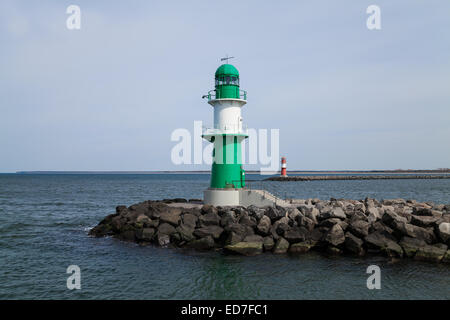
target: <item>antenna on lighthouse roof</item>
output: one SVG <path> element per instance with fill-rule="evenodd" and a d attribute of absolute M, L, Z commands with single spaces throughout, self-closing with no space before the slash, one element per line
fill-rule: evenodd
<path fill-rule="evenodd" d="M 229 57 L 227 53 L 226 57 L 222 58 L 221 57 L 221 61 L 225 61 L 226 59 L 226 64 L 228 64 L 228 60 L 233 58 L 235 57 Z"/>

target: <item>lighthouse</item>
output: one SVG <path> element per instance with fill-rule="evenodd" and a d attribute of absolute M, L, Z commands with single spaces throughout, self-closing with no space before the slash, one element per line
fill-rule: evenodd
<path fill-rule="evenodd" d="M 245 174 L 242 164 L 242 150 L 241 145 L 242 141 L 248 137 L 247 131 L 244 127 L 241 109 L 246 104 L 247 92 L 240 89 L 240 76 L 238 70 L 233 65 L 229 64 L 228 58 L 224 58 L 227 62 L 218 67 L 215 73 L 215 88 L 202 98 L 207 98 L 209 104 L 213 107 L 214 118 L 214 125 L 209 128 L 203 128 L 202 137 L 208 141 L 214 144 L 212 159 L 213 159 L 211 173 L 210 187 L 204 191 L 204 203 L 217 206 L 234 205 L 240 205 L 241 192 L 245 185 Z"/>

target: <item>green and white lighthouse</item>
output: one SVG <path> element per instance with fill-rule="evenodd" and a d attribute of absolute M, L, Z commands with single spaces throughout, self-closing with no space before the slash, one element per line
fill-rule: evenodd
<path fill-rule="evenodd" d="M 241 142 L 248 137 L 247 132 L 243 125 L 243 120 L 241 114 L 241 109 L 246 103 L 247 93 L 240 89 L 240 78 L 238 70 L 231 64 L 226 63 L 220 66 L 215 73 L 215 89 L 210 91 L 203 97 L 208 99 L 208 103 L 214 108 L 214 126 L 211 128 L 204 128 L 202 137 L 208 141 L 214 144 L 210 188 L 204 191 L 204 201 L 207 204 L 218 205 L 240 205 L 240 191 L 245 185 L 245 174 L 242 164 L 242 155 Z"/>

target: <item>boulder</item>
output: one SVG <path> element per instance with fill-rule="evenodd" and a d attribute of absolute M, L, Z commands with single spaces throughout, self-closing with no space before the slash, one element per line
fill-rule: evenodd
<path fill-rule="evenodd" d="M 425 261 L 436 262 L 440 262 L 444 257 L 447 251 L 447 246 L 442 244 L 437 244 L 435 245 L 427 245 L 418 249 L 415 256 L 414 257 L 415 260 Z"/>
<path fill-rule="evenodd" d="M 233 223 L 225 227 L 224 230 L 228 233 L 233 232 L 241 236 L 242 236 L 242 238 L 248 235 L 254 234 L 254 232 L 252 228 L 247 226 L 242 225 L 237 223 Z"/>
<path fill-rule="evenodd" d="M 312 231 L 314 228 L 317 222 L 307 216 L 299 215 L 297 217 L 297 223 L 298 225 L 303 227 L 310 231 Z"/>
<path fill-rule="evenodd" d="M 405 256 L 410 258 L 414 257 L 417 251 L 421 248 L 425 247 L 427 244 L 422 240 L 405 236 L 406 237 L 403 237 L 399 244 L 403 249 Z"/>
<path fill-rule="evenodd" d="M 239 242 L 235 244 L 225 246 L 224 249 L 227 252 L 239 254 L 247 256 L 252 256 L 260 254 L 263 252 L 263 242 Z"/>
<path fill-rule="evenodd" d="M 195 236 L 193 234 L 194 230 L 195 229 L 190 226 L 185 224 L 182 224 L 176 228 L 176 230 L 180 236 L 180 240 L 188 242 L 194 240 L 195 238 Z"/>
<path fill-rule="evenodd" d="M 127 210 L 127 207 L 123 205 L 118 205 L 120 206 L 116 206 L 116 213 L 118 214 L 122 214 L 122 212 Z"/>
<path fill-rule="evenodd" d="M 158 234 L 156 238 L 157 240 L 158 245 L 162 247 L 168 246 L 170 243 L 170 236 L 167 234 Z"/>
<path fill-rule="evenodd" d="M 368 220 L 369 223 L 373 223 L 381 219 L 382 215 L 381 216 L 379 209 L 375 207 L 369 207 L 368 209 L 367 207 L 366 213 Z"/>
<path fill-rule="evenodd" d="M 225 244 L 234 244 L 240 242 L 242 242 L 244 238 L 244 235 L 238 234 L 232 231 L 231 232 L 227 232 L 227 237 L 225 241 Z"/>
<path fill-rule="evenodd" d="M 319 215 L 319 217 L 318 215 L 319 220 L 323 220 L 327 219 L 332 218 L 346 219 L 346 215 L 341 207 L 337 207 L 331 208 L 333 207 L 328 207 L 324 209 L 323 210 Z"/>
<path fill-rule="evenodd" d="M 155 234 L 155 229 L 153 228 L 144 228 L 136 231 L 136 237 L 138 240 L 145 241 L 152 241 L 153 238 Z"/>
<path fill-rule="evenodd" d="M 345 237 L 344 232 L 340 225 L 336 224 L 327 232 L 327 233 L 324 240 L 328 243 L 335 247 L 345 242 Z"/>
<path fill-rule="evenodd" d="M 433 216 L 432 209 L 428 206 L 426 207 L 414 207 L 413 210 L 413 215 L 422 216 Z"/>
<path fill-rule="evenodd" d="M 262 216 L 256 228 L 257 233 L 261 235 L 265 236 L 269 235 L 271 226 L 271 221 L 269 217 L 265 215 L 263 216 Z"/>
<path fill-rule="evenodd" d="M 170 235 L 176 232 L 176 229 L 171 224 L 167 223 L 161 223 L 158 228 L 158 234 L 163 234 Z"/>
<path fill-rule="evenodd" d="M 418 216 L 412 215 L 411 218 L 411 224 L 421 227 L 423 227 L 425 228 L 434 226 L 435 223 L 439 218 L 432 216 Z"/>
<path fill-rule="evenodd" d="M 320 227 L 331 228 L 336 224 L 340 224 L 341 220 L 338 218 L 327 218 L 329 219 L 322 220 L 319 224 L 318 226 Z"/>
<path fill-rule="evenodd" d="M 279 237 L 275 244 L 273 249 L 273 253 L 277 254 L 286 253 L 289 248 L 289 242 L 285 239 L 283 237 Z"/>
<path fill-rule="evenodd" d="M 193 233 L 196 237 L 201 238 L 211 236 L 215 239 L 219 239 L 224 229 L 218 226 L 214 225 L 209 225 L 211 226 L 200 227 L 202 228 L 195 229 Z"/>
<path fill-rule="evenodd" d="M 247 207 L 247 212 L 248 210 L 249 215 L 255 217 L 258 221 L 263 216 L 266 210 L 266 209 L 254 206 L 255 205 L 250 205 L 252 206 Z"/>
<path fill-rule="evenodd" d="M 401 247 L 395 242 L 395 238 L 388 234 L 382 231 L 383 232 L 378 231 L 370 234 L 364 239 L 368 247 L 371 251 L 375 251 L 380 252 L 390 257 L 403 257 L 403 251 Z"/>
<path fill-rule="evenodd" d="M 176 227 L 179 223 L 181 219 L 180 217 L 181 211 L 179 210 L 167 210 L 169 211 L 162 212 L 160 215 L 160 221 L 168 223 Z"/>
<path fill-rule="evenodd" d="M 209 212 L 209 213 L 202 215 L 199 217 L 200 225 L 204 227 L 207 226 L 211 226 L 213 225 L 217 226 L 219 225 L 221 220 L 218 214 L 214 212 Z"/>
<path fill-rule="evenodd" d="M 338 255 L 342 253 L 342 250 L 338 248 L 331 245 L 329 245 L 328 247 L 327 245 L 326 251 L 328 254 L 333 255 Z"/>
<path fill-rule="evenodd" d="M 247 213 L 243 214 L 242 214 L 239 220 L 239 222 L 240 224 L 248 226 L 252 228 L 256 227 L 256 219 L 254 217 L 250 217 Z"/>
<path fill-rule="evenodd" d="M 263 240 L 263 237 L 259 235 L 250 235 L 246 236 L 243 240 L 243 242 L 261 242 L 262 244 Z"/>
<path fill-rule="evenodd" d="M 345 235 L 345 249 L 350 252 L 357 255 L 362 256 L 365 252 L 363 246 L 364 242 L 360 239 L 348 231 Z"/>
<path fill-rule="evenodd" d="M 305 241 L 306 237 L 308 233 L 308 230 L 303 227 L 291 227 L 284 231 L 283 237 L 290 243 L 294 243 L 298 242 Z"/>
<path fill-rule="evenodd" d="M 349 224 L 348 229 L 351 233 L 352 233 L 357 237 L 362 238 L 366 237 L 369 233 L 369 223 L 363 220 L 356 220 L 352 219 Z"/>
<path fill-rule="evenodd" d="M 395 229 L 398 224 L 403 223 L 408 223 L 407 219 L 396 214 L 393 210 L 389 209 L 385 209 L 385 212 L 382 217 L 382 222 L 386 225 L 394 229 Z"/>
<path fill-rule="evenodd" d="M 300 242 L 292 244 L 289 248 L 289 252 L 292 253 L 304 253 L 308 252 L 311 248 L 313 248 L 315 244 L 314 242 L 304 241 L 302 242 Z"/>
<path fill-rule="evenodd" d="M 225 227 L 234 223 L 237 223 L 237 219 L 236 215 L 234 211 L 228 210 L 230 211 L 227 211 L 221 216 L 220 225 L 225 228 Z"/>
<path fill-rule="evenodd" d="M 135 239 L 135 230 L 131 228 L 123 228 L 118 235 L 118 238 L 125 241 L 134 241 Z"/>
<path fill-rule="evenodd" d="M 183 224 L 191 228 L 195 228 L 198 220 L 198 217 L 195 215 L 191 213 L 186 213 L 181 216 L 182 224 Z"/>
<path fill-rule="evenodd" d="M 201 213 L 204 214 L 212 213 L 217 214 L 218 212 L 217 208 L 213 207 L 215 206 L 204 204 L 206 205 L 203 205 L 201 209 Z"/>
<path fill-rule="evenodd" d="M 187 247 L 199 250 L 206 250 L 214 248 L 215 245 L 212 236 L 206 236 L 206 237 L 190 241 L 189 243 L 188 241 Z"/>
<path fill-rule="evenodd" d="M 265 236 L 263 242 L 263 247 L 265 251 L 271 251 L 273 248 L 275 243 L 274 242 L 273 238 L 270 236 Z"/>
<path fill-rule="evenodd" d="M 450 250 L 447 250 L 447 251 L 442 260 L 441 261 L 441 262 L 446 263 L 450 263 Z"/>
<path fill-rule="evenodd" d="M 296 221 L 297 217 L 301 215 L 300 211 L 296 208 L 289 208 L 288 207 L 287 214 L 290 220 L 295 221 Z"/>
<path fill-rule="evenodd" d="M 443 222 L 439 224 L 437 228 L 437 233 L 439 237 L 441 240 L 442 241 L 447 244 L 450 245 L 450 223 L 446 222 Z"/>
<path fill-rule="evenodd" d="M 283 217 L 286 215 L 285 211 L 279 207 L 268 207 L 265 212 L 265 215 L 270 218 L 271 221 L 274 222 Z"/>

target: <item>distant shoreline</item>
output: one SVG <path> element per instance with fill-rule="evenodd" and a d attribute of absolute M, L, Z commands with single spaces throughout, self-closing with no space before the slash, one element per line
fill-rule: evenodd
<path fill-rule="evenodd" d="M 420 174 L 450 174 L 450 169 L 437 169 L 433 170 L 426 169 L 422 170 L 309 170 L 305 171 L 299 170 L 289 170 L 287 175 L 312 174 L 411 174 L 415 175 Z M 18 171 L 12 174 L 28 175 L 37 174 L 119 174 L 137 174 L 141 175 L 160 174 L 210 174 L 210 170 L 201 170 L 199 171 Z M 245 172 L 248 174 L 260 174 L 260 171 L 250 170 Z"/>

